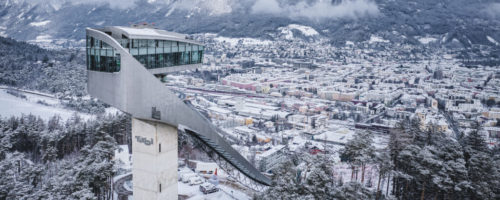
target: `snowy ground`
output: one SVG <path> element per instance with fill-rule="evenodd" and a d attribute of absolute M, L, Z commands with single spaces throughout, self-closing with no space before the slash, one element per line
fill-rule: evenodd
<path fill-rule="evenodd" d="M 334 180 L 339 181 L 340 179 L 345 183 L 350 181 L 361 182 L 362 177 L 362 173 L 360 168 L 358 169 L 357 180 L 356 177 L 356 173 L 352 178 L 352 169 L 350 165 L 346 163 L 340 163 L 333 166 L 333 172 Z M 370 190 L 376 190 L 378 182 L 379 176 L 378 170 L 376 165 L 367 165 L 365 168 L 365 172 L 363 184 Z M 382 178 L 380 183 L 380 187 L 384 193 L 387 188 L 387 178 Z M 389 192 L 393 189 L 389 186 Z"/>
<path fill-rule="evenodd" d="M 206 195 L 199 191 L 199 185 L 189 186 L 191 185 L 178 181 L 178 194 L 183 196 L 187 196 L 189 200 L 203 200 L 207 199 L 222 200 L 230 200 L 234 199 L 243 200 L 250 200 L 251 198 L 249 195 L 242 191 L 229 186 L 223 183 L 225 180 L 220 177 L 221 183 L 218 187 L 222 190 L 218 192 Z M 128 152 L 128 145 L 119 145 L 119 149 L 116 150 L 114 158 L 117 163 L 117 167 L 121 169 L 119 171 L 123 172 L 126 174 L 121 174 L 114 177 L 113 180 L 115 182 L 119 179 L 130 174 L 132 165 L 131 156 Z M 180 168 L 180 172 L 187 172 L 185 171 L 193 172 L 189 168 L 184 167 Z M 129 183 L 124 186 L 131 191 L 133 186 Z M 115 199 L 116 199 L 118 195 L 114 193 Z M 133 197 L 129 197 L 129 200 L 134 198 Z"/>
<path fill-rule="evenodd" d="M 5 89 L 0 89 L 0 117 L 20 116 L 23 114 L 27 115 L 31 113 L 36 116 L 40 116 L 42 119 L 47 120 L 55 115 L 59 115 L 64 121 L 69 118 L 76 112 L 71 110 L 70 110 L 59 107 L 59 100 L 54 98 L 28 93 L 21 93 L 27 97 L 26 99 L 20 98 L 7 93 Z M 92 116 L 88 114 L 78 113 L 83 119 L 88 119 L 92 117 Z M 42 101 L 49 105 L 43 105 L 36 102 Z"/>
<path fill-rule="evenodd" d="M 199 189 L 199 185 L 190 186 L 189 184 L 184 183 L 180 181 L 178 183 L 178 194 L 183 196 L 187 196 L 189 200 L 198 200 L 207 199 L 226 200 L 233 199 L 244 200 L 251 199 L 249 195 L 242 191 L 231 186 L 229 182 L 226 185 L 226 179 L 220 176 L 219 177 L 220 183 L 217 187 L 221 190 L 215 193 L 204 195 Z M 184 172 L 192 172 L 192 170 L 186 167 L 180 167 L 179 175 Z M 205 177 L 203 176 L 199 174 L 200 177 Z M 202 179 L 206 181 L 205 178 Z"/>
<path fill-rule="evenodd" d="M 184 195 L 188 196 L 188 200 L 237 200 L 249 200 L 252 198 L 251 197 L 239 190 L 237 190 L 228 186 L 220 184 L 219 186 L 218 186 L 221 190 L 217 192 L 205 195 L 199 189 L 199 185 L 190 186 L 187 184 L 180 182 L 178 182 L 178 191 L 179 195 Z"/>
<path fill-rule="evenodd" d="M 132 169 L 132 160 L 131 158 L 132 154 L 129 154 L 129 152 L 128 145 L 119 145 L 119 147 L 116 151 L 115 149 L 115 156 L 114 158 L 119 168 L 128 171 Z"/>

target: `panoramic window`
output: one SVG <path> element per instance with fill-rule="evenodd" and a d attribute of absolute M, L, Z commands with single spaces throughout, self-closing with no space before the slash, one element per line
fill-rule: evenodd
<path fill-rule="evenodd" d="M 196 64 L 202 63 L 203 51 L 203 46 L 181 42 L 174 41 L 160 40 L 131 39 L 130 39 L 129 41 L 123 41 L 119 43 L 129 50 L 130 54 L 146 68 L 151 69 L 169 67 L 181 65 Z"/>
<path fill-rule="evenodd" d="M 87 65 L 87 69 L 92 71 L 109 72 L 116 72 L 120 71 L 120 56 L 118 52 L 108 44 L 93 37 L 87 35 L 86 40 L 86 47 Z"/>

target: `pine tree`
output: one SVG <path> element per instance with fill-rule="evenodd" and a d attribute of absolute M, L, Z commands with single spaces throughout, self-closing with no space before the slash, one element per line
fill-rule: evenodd
<path fill-rule="evenodd" d="M 471 186 L 468 192 L 469 197 L 473 199 L 493 199 L 496 195 L 494 192 L 499 185 L 497 183 L 494 179 L 499 177 L 497 168 L 499 166 L 495 166 L 489 150 L 486 145 L 486 143 L 482 137 L 478 132 L 474 131 L 463 138 L 463 152 L 465 159 L 467 169 Z"/>
<path fill-rule="evenodd" d="M 377 164 L 379 172 L 379 175 L 377 185 L 377 199 L 381 196 L 383 192 L 382 193 L 383 188 L 380 187 L 382 180 L 383 182 L 386 177 L 388 179 L 387 184 L 388 186 L 389 182 L 389 176 L 392 171 L 394 166 L 391 160 L 389 150 L 384 149 L 376 155 L 375 161 Z"/>
<path fill-rule="evenodd" d="M 341 158 L 346 161 L 350 163 L 352 167 L 356 172 L 356 181 L 357 179 L 357 168 L 361 166 L 361 183 L 365 182 L 364 181 L 364 176 L 366 164 L 373 162 L 374 154 L 375 149 L 373 145 L 373 136 L 368 132 L 361 131 L 356 133 L 353 138 L 346 143 L 345 148 L 341 152 Z"/>

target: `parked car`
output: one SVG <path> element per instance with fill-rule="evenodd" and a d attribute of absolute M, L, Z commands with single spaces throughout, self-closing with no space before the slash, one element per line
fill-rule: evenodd
<path fill-rule="evenodd" d="M 195 173 L 191 170 L 187 168 L 178 168 L 178 180 L 181 181 L 182 181 L 182 177 L 186 174 L 191 174 Z"/>
<path fill-rule="evenodd" d="M 206 182 L 206 183 L 201 184 L 199 187 L 200 191 L 204 193 L 205 194 L 207 194 L 217 192 L 219 191 L 219 187 L 218 189 L 214 184 Z"/>
<path fill-rule="evenodd" d="M 192 177 L 196 177 L 198 175 L 195 173 L 186 173 L 181 175 L 181 179 L 183 183 L 188 183 L 190 178 Z"/>
<path fill-rule="evenodd" d="M 193 177 L 189 178 L 189 185 L 198 185 L 203 183 L 203 182 L 202 178 L 198 177 Z"/>

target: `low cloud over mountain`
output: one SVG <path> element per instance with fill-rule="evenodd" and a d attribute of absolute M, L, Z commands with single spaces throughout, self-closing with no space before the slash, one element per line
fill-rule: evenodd
<path fill-rule="evenodd" d="M 318 1 L 312 2 L 300 1 L 297 3 L 292 5 L 288 4 L 281 4 L 276 0 L 257 0 L 251 9 L 252 13 L 259 14 L 259 13 L 272 14 L 291 17 L 291 18 L 304 17 L 312 19 L 339 18 L 350 18 L 355 19 L 367 16 L 375 16 L 380 13 L 377 5 L 374 1 L 366 0 L 344 0 L 337 3 L 333 3 L 330 1 Z"/>

